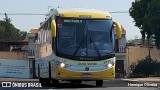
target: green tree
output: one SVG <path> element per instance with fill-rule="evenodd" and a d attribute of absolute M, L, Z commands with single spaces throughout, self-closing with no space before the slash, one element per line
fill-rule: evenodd
<path fill-rule="evenodd" d="M 141 30 L 140 33 L 141 31 L 143 41 L 145 41 L 145 39 L 147 39 L 149 44 L 149 40 L 152 35 L 156 36 L 154 37 L 155 39 L 155 43 L 158 48 L 160 48 L 160 25 L 159 27 L 160 19 L 160 0 L 137 0 L 134 2 L 132 2 L 132 6 L 129 10 L 130 16 L 134 19 L 135 25 L 136 26 Z"/>
<path fill-rule="evenodd" d="M 27 34 L 27 32 L 25 31 L 20 31 L 19 34 L 19 40 L 22 40 L 26 38 Z"/>
<path fill-rule="evenodd" d="M 135 22 L 135 26 L 137 26 L 141 31 L 143 41 L 144 39 L 145 41 L 146 35 L 147 33 L 149 38 L 150 34 L 148 34 L 149 32 L 149 28 L 147 28 L 148 26 L 146 22 L 146 20 L 145 16 L 147 12 L 147 5 L 150 0 L 136 0 L 136 1 L 132 3 L 132 6 L 129 11 L 130 15 L 131 15 Z"/>
<path fill-rule="evenodd" d="M 159 26 L 160 22 L 160 0 L 151 0 L 149 4 L 148 3 L 148 7 L 147 12 L 148 12 L 146 16 L 147 20 L 147 23 L 154 35 L 155 41 L 156 46 L 159 48 L 160 48 L 160 24 Z"/>
<path fill-rule="evenodd" d="M 10 18 L 8 18 L 7 14 L 5 14 L 5 18 L 4 21 L 0 21 L 0 40 L 7 41 L 16 41 L 23 40 L 26 36 L 27 32 L 23 31 L 18 30 L 20 29 L 15 28 L 13 24 L 11 24 L 11 22 Z"/>

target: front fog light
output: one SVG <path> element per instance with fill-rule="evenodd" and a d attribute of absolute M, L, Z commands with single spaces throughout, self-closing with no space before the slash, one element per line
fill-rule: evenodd
<path fill-rule="evenodd" d="M 64 63 L 61 63 L 60 66 L 61 67 L 63 68 L 65 65 Z"/>
<path fill-rule="evenodd" d="M 112 68 L 112 64 L 108 64 L 109 69 L 111 66 Z"/>

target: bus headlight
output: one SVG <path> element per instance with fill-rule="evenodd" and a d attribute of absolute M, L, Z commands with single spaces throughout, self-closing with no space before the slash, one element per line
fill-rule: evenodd
<path fill-rule="evenodd" d="M 64 63 L 60 63 L 60 67 L 64 68 L 63 67 L 66 65 Z"/>
<path fill-rule="evenodd" d="M 108 64 L 108 67 L 111 68 L 112 66 L 112 64 Z"/>

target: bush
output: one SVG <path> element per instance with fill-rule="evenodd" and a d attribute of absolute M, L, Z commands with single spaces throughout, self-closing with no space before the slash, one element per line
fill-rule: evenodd
<path fill-rule="evenodd" d="M 116 73 L 115 76 L 115 78 L 124 78 L 124 74 L 120 73 Z"/>
<path fill-rule="evenodd" d="M 142 78 L 147 77 L 143 74 L 141 74 L 131 73 L 129 76 L 129 78 Z"/>
<path fill-rule="evenodd" d="M 145 57 L 147 58 L 138 61 L 138 64 L 132 63 L 131 66 L 131 70 L 132 72 L 129 77 L 132 77 L 130 78 L 135 77 L 133 78 L 137 77 L 135 78 L 145 77 L 149 77 L 151 75 L 155 75 L 160 74 L 159 70 L 160 72 L 160 62 L 159 62 L 156 60 L 154 60 L 148 57 Z"/>

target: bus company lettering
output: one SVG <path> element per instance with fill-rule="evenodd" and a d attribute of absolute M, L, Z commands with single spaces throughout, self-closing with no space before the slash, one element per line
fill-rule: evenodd
<path fill-rule="evenodd" d="M 107 64 L 111 63 L 111 60 L 108 60 L 104 61 L 104 64 Z"/>
<path fill-rule="evenodd" d="M 68 19 L 65 19 L 64 22 L 75 23 L 82 23 L 82 20 L 74 20 L 70 19 L 72 20 Z"/>
<path fill-rule="evenodd" d="M 88 63 L 82 62 L 78 62 L 78 65 L 97 65 L 97 63 L 95 62 L 86 62 Z"/>

